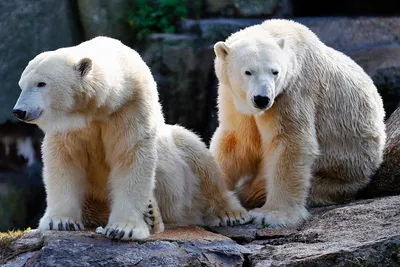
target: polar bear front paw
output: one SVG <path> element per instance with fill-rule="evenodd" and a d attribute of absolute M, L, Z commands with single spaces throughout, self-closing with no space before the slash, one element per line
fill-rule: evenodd
<path fill-rule="evenodd" d="M 296 208 L 291 208 L 279 210 L 275 209 L 263 208 L 265 207 L 255 209 L 250 211 L 249 214 L 252 219 L 254 224 L 262 225 L 264 227 L 295 227 L 299 225 L 305 221 L 309 217 L 309 213 L 305 207 L 300 206 Z"/>
<path fill-rule="evenodd" d="M 238 209 L 226 211 L 219 211 L 215 216 L 211 216 L 205 219 L 205 224 L 208 226 L 212 227 L 225 226 L 229 226 L 240 225 L 248 223 L 251 219 L 247 211 L 243 208 Z"/>
<path fill-rule="evenodd" d="M 84 228 L 83 224 L 80 220 L 76 220 L 70 217 L 66 217 L 58 216 L 51 217 L 45 216 L 40 220 L 39 227 L 38 226 L 39 231 L 51 230 L 68 231 L 80 231 L 84 230 Z"/>
<path fill-rule="evenodd" d="M 150 236 L 150 232 L 148 227 L 146 223 L 143 222 L 139 223 L 135 223 L 131 221 L 132 222 L 117 222 L 110 224 L 107 225 L 103 231 L 104 236 L 110 239 L 123 240 L 142 240 Z"/>

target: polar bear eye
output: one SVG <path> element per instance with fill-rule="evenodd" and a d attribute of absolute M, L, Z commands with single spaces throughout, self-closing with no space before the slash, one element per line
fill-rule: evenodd
<path fill-rule="evenodd" d="M 46 84 L 47 83 L 41 82 L 40 81 L 37 85 L 37 87 L 44 87 Z"/>
<path fill-rule="evenodd" d="M 249 71 L 245 71 L 245 74 L 249 76 L 251 76 L 253 74 Z"/>
<path fill-rule="evenodd" d="M 272 74 L 274 75 L 278 75 L 279 72 L 276 70 L 272 70 Z"/>

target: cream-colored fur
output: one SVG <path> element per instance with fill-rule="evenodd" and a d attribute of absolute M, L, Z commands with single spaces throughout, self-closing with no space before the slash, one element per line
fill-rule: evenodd
<path fill-rule="evenodd" d="M 384 111 L 381 98 L 369 76 L 349 57 L 325 45 L 306 27 L 296 22 L 280 19 L 270 19 L 259 25 L 252 26 L 233 34 L 224 42 L 218 42 L 214 48 L 216 54 L 215 67 L 219 83 L 218 103 L 220 124 L 211 141 L 210 150 L 221 167 L 229 189 L 235 190 L 245 207 L 253 209 L 250 214 L 256 222 L 276 226 L 296 226 L 309 216 L 306 206 L 308 195 L 310 204 L 317 205 L 339 202 L 352 197 L 361 188 L 365 186 L 381 163 L 385 140 Z M 269 97 L 269 104 L 261 108 L 255 104 L 255 96 Z"/>
<path fill-rule="evenodd" d="M 176 225 L 186 225 L 193 224 L 209 226 L 222 226 L 240 224 L 248 222 L 249 218 L 246 211 L 242 206 L 237 198 L 233 193 L 228 191 L 222 179 L 220 170 L 218 165 L 208 149 L 198 136 L 183 127 L 175 125 L 164 125 L 159 132 L 157 150 L 159 155 L 156 173 L 156 185 L 155 194 L 158 201 L 163 219 L 165 223 Z"/>
<path fill-rule="evenodd" d="M 39 229 L 79 230 L 86 226 L 97 226 L 109 220 L 103 232 L 107 237 L 126 240 L 147 238 L 150 233 L 149 224 L 156 233 L 163 230 L 164 226 L 159 214 L 165 215 L 165 221 L 180 224 L 195 224 L 204 222 L 210 224 L 223 224 L 249 221 L 247 214 L 235 196 L 229 194 L 220 178 L 218 166 L 205 146 L 195 135 L 180 127 L 165 125 L 159 102 L 156 84 L 148 67 L 136 52 L 116 40 L 105 37 L 98 37 L 78 45 L 42 53 L 32 60 L 23 72 L 19 84 L 22 90 L 14 109 L 26 111 L 24 121 L 37 124 L 45 133 L 42 150 L 44 166 L 43 175 L 47 196 L 47 209 L 39 224 Z M 157 167 L 157 186 L 154 192 Z"/>

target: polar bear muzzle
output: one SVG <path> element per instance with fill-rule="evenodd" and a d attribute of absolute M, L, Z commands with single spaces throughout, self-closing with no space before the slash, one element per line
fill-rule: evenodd
<path fill-rule="evenodd" d="M 13 109 L 13 115 L 17 117 L 20 120 L 26 122 L 30 122 L 35 120 L 39 118 L 42 113 L 42 109 L 38 103 L 41 103 L 41 99 L 40 92 L 38 92 L 37 88 L 28 88 L 30 89 L 23 90 L 20 95 Z"/>

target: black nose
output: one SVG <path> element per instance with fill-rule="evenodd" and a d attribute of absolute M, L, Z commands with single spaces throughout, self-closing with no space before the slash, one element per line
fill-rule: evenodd
<path fill-rule="evenodd" d="M 26 117 L 26 111 L 25 111 L 18 109 L 14 109 L 13 111 L 13 115 L 17 117 L 19 119 L 24 120 Z"/>
<path fill-rule="evenodd" d="M 270 101 L 270 98 L 265 96 L 258 95 L 256 96 L 255 96 L 253 100 L 256 107 L 256 108 L 261 109 L 263 109 L 267 107 Z"/>

